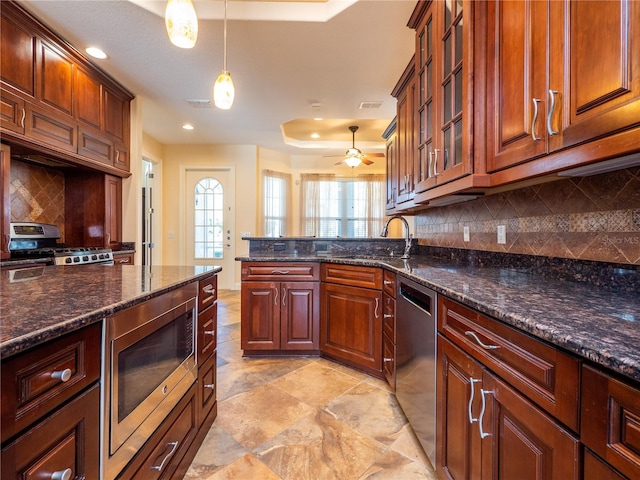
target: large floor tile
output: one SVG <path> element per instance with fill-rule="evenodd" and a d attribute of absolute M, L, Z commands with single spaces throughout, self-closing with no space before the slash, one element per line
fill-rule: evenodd
<path fill-rule="evenodd" d="M 216 423 L 228 432 L 239 443 L 250 450 L 273 437 L 289 427 L 296 422 L 313 412 L 313 409 L 304 403 L 274 387 L 269 385 L 263 385 L 219 403 Z"/>
<path fill-rule="evenodd" d="M 386 450 L 385 446 L 368 437 L 357 432 L 341 422 L 324 410 L 319 410 L 314 415 L 310 415 L 273 438 L 254 451 L 257 457 L 284 480 L 356 479 Z"/>

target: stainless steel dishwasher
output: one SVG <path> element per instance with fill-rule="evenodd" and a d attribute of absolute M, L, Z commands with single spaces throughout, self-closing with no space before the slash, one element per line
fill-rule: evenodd
<path fill-rule="evenodd" d="M 396 299 L 396 397 L 432 464 L 435 465 L 436 436 L 436 340 L 437 314 L 436 305 L 437 297 L 435 292 L 413 281 L 399 276 Z"/>

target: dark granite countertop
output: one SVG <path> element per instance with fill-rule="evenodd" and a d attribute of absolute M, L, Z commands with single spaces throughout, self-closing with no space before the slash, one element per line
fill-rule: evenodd
<path fill-rule="evenodd" d="M 205 266 L 157 266 L 149 267 L 130 265 L 121 266 L 88 265 L 82 266 L 47 266 L 18 270 L 2 270 L 0 282 L 0 358 L 4 358 L 88 324 L 96 322 L 111 314 L 221 270 L 221 267 Z"/>
<path fill-rule="evenodd" d="M 406 262 L 398 258 L 380 257 L 363 258 L 303 256 L 275 256 L 271 254 L 237 257 L 238 261 L 315 261 L 385 267 L 479 311 L 630 378 L 640 382 L 640 292 L 610 292 L 599 287 L 587 284 L 546 278 L 540 275 L 516 269 L 487 267 L 465 266 L 444 260 L 421 256 L 412 257 Z"/>

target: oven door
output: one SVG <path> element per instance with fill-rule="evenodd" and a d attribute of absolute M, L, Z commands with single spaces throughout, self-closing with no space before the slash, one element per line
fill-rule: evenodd
<path fill-rule="evenodd" d="M 134 455 L 196 380 L 195 337 L 196 299 L 190 289 L 182 289 L 151 300 L 139 306 L 126 310 L 106 319 L 105 328 L 105 392 L 103 416 L 105 467 L 110 474 L 118 472 Z"/>

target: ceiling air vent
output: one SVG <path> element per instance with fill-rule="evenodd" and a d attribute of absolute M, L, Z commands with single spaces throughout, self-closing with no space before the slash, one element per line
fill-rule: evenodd
<path fill-rule="evenodd" d="M 209 99 L 187 99 L 187 103 L 192 107 L 197 108 L 212 108 L 213 106 L 213 102 Z"/>
<path fill-rule="evenodd" d="M 359 108 L 360 110 L 376 109 L 380 108 L 383 102 L 381 101 L 364 101 L 360 103 Z"/>

